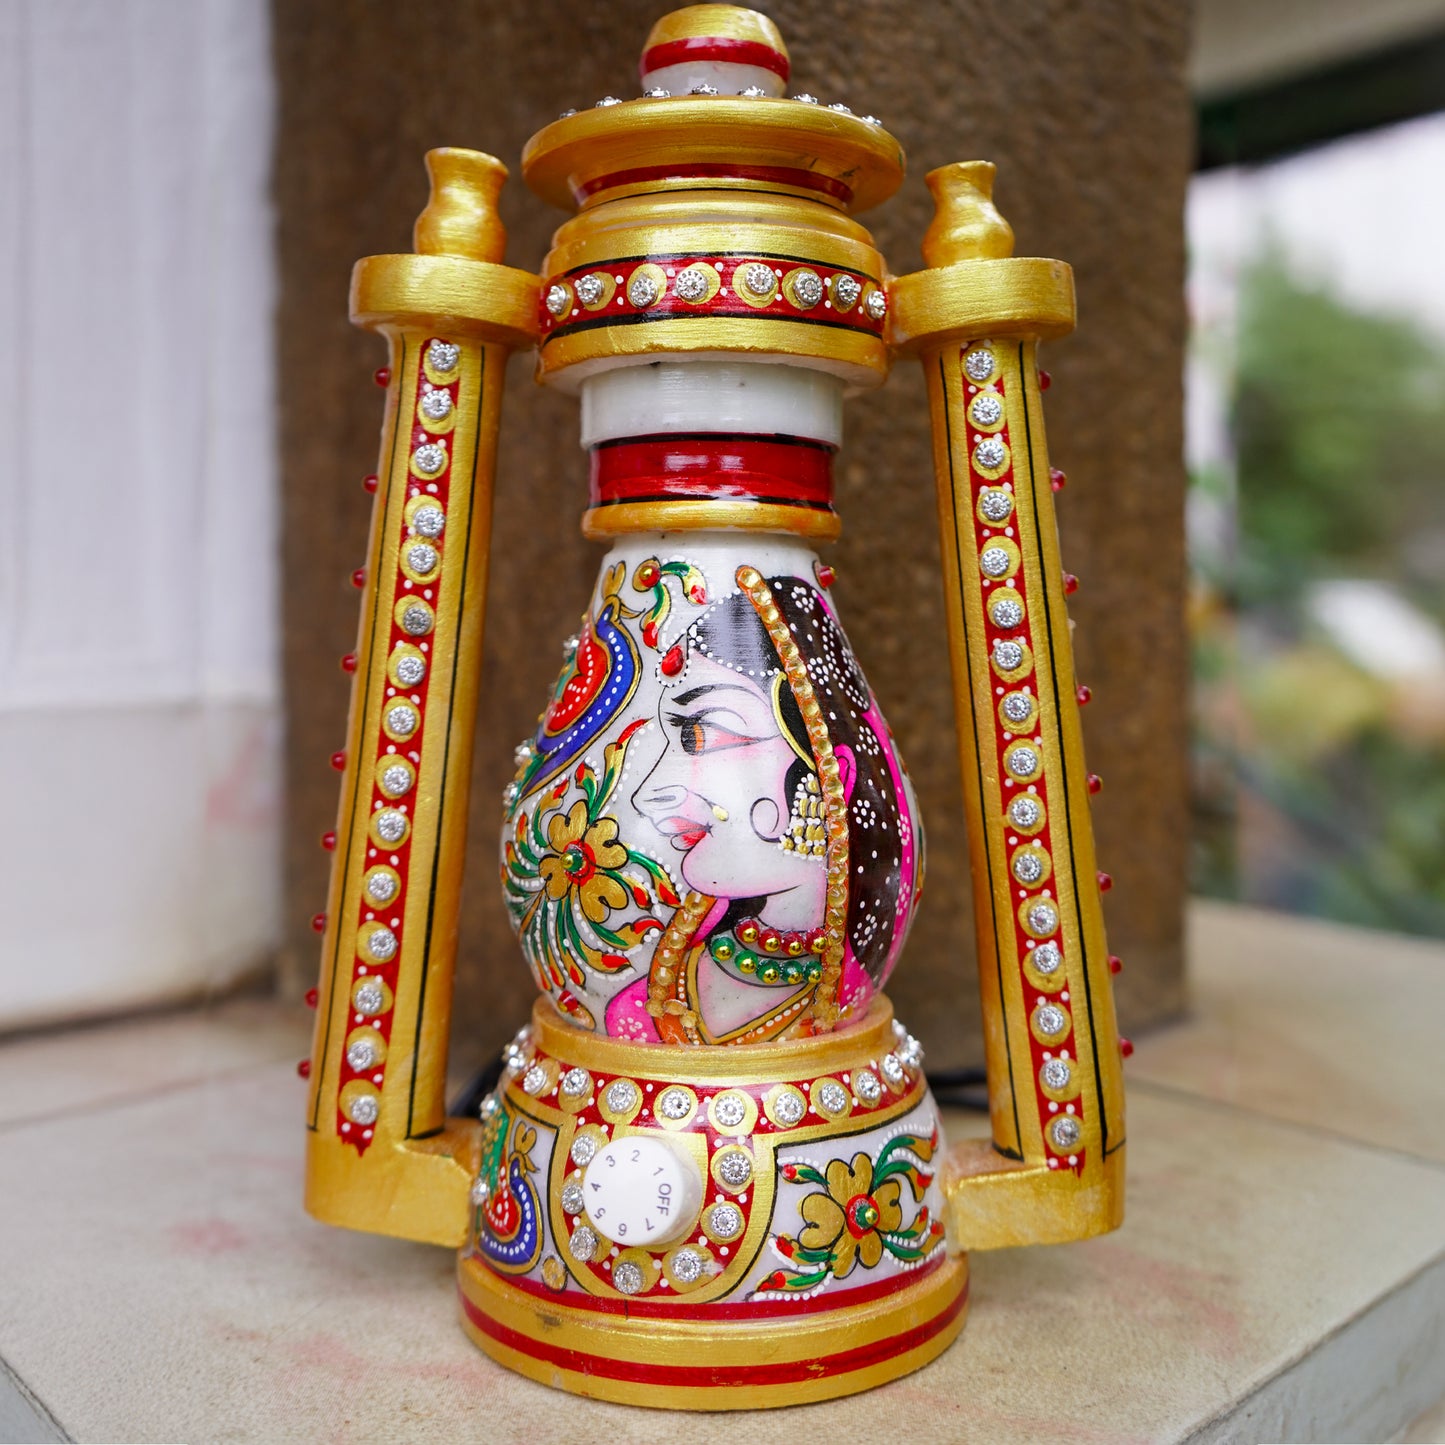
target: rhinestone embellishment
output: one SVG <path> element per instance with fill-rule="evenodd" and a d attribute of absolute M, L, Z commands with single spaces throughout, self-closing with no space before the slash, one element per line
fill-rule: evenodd
<path fill-rule="evenodd" d="M 718 1173 L 723 1182 L 731 1188 L 740 1188 L 746 1185 L 752 1176 L 753 1168 L 750 1157 L 741 1149 L 724 1154 L 718 1165 Z"/>
<path fill-rule="evenodd" d="M 765 98 L 768 92 L 760 86 L 751 85 L 738 92 L 740 96 L 748 98 Z"/>
<path fill-rule="evenodd" d="M 1027 915 L 1030 927 L 1036 932 L 1042 934 L 1053 932 L 1057 927 L 1058 921 L 1057 912 L 1051 904 L 1046 902 L 1038 902 L 1030 908 Z"/>
<path fill-rule="evenodd" d="M 1009 597 L 1000 597 L 990 606 L 990 616 L 997 626 L 1007 628 L 1017 627 L 1023 621 L 1023 606 L 1016 600 Z"/>
<path fill-rule="evenodd" d="M 882 1087 L 876 1075 L 865 1069 L 854 1077 L 854 1091 L 859 1099 L 868 1104 L 875 1104 L 882 1095 Z"/>
<path fill-rule="evenodd" d="M 885 293 L 880 290 L 874 290 L 869 296 L 865 305 L 870 318 L 876 321 L 883 318 L 887 310 L 887 298 Z"/>
<path fill-rule="evenodd" d="M 862 289 L 861 285 L 852 275 L 840 274 L 833 279 L 833 299 L 840 310 L 850 310 L 857 301 Z"/>
<path fill-rule="evenodd" d="M 400 765 L 394 765 L 383 770 L 380 782 L 382 791 L 389 797 L 395 798 L 405 795 L 412 787 L 412 775 L 409 769 Z"/>
<path fill-rule="evenodd" d="M 355 1009 L 364 1016 L 375 1016 L 382 1011 L 384 1004 L 384 993 L 380 983 L 368 982 L 356 990 L 354 997 Z"/>
<path fill-rule="evenodd" d="M 645 1280 L 642 1269 L 633 1260 L 623 1260 L 616 1264 L 612 1272 L 613 1285 L 621 1293 L 628 1295 L 635 1294 L 642 1290 Z"/>
<path fill-rule="evenodd" d="M 571 1162 L 579 1167 L 584 1167 L 589 1164 L 597 1152 L 598 1144 L 596 1138 L 591 1135 L 581 1135 L 574 1139 L 570 1152 Z"/>
<path fill-rule="evenodd" d="M 774 287 L 776 278 L 771 268 L 761 262 L 754 262 L 744 267 L 742 279 L 744 287 L 755 297 L 767 297 Z"/>
<path fill-rule="evenodd" d="M 1038 769 L 1039 760 L 1037 752 L 1031 747 L 1021 745 L 1011 750 L 1008 755 L 1008 763 L 1010 770 L 1021 776 L 1032 776 Z"/>
<path fill-rule="evenodd" d="M 691 1110 L 691 1099 L 686 1092 L 678 1088 L 669 1088 L 659 1097 L 656 1107 L 657 1113 L 663 1118 L 673 1121 L 677 1121 L 686 1118 Z"/>
<path fill-rule="evenodd" d="M 425 443 L 417 448 L 413 456 L 413 465 L 418 472 L 426 476 L 433 476 L 441 472 L 446 464 L 446 452 L 444 447 L 438 443 Z"/>
<path fill-rule="evenodd" d="M 1033 714 L 1033 699 L 1025 692 L 1013 692 L 1006 696 L 1000 706 L 1005 717 L 1011 722 L 1024 722 Z"/>
<path fill-rule="evenodd" d="M 395 843 L 403 837 L 407 827 L 405 815 L 396 810 L 384 809 L 378 813 L 375 826 L 378 836 L 388 843 Z"/>
<path fill-rule="evenodd" d="M 532 1096 L 540 1095 L 547 1087 L 549 1081 L 547 1068 L 540 1064 L 533 1064 L 527 1071 L 522 1080 L 523 1091 Z"/>
<path fill-rule="evenodd" d="M 564 1074 L 560 1082 L 560 1092 L 568 1098 L 579 1098 L 586 1095 L 591 1086 L 591 1075 L 584 1067 L 572 1067 Z"/>
<path fill-rule="evenodd" d="M 1037 1026 L 1042 1033 L 1053 1037 L 1063 1032 L 1066 1026 L 1067 1020 L 1062 1010 L 1051 1004 L 1045 1004 L 1038 1009 L 1036 1016 Z"/>
<path fill-rule="evenodd" d="M 1011 514 L 1013 510 L 1012 496 L 1007 492 L 1000 490 L 987 490 L 981 493 L 979 501 L 979 511 L 987 521 L 997 524 L 1004 522 Z"/>
<path fill-rule="evenodd" d="M 368 896 L 378 903 L 386 903 L 394 896 L 398 888 L 397 880 L 390 873 L 376 872 L 367 879 L 365 890 Z"/>
<path fill-rule="evenodd" d="M 1076 1146 L 1083 1135 L 1077 1118 L 1067 1115 L 1061 1115 L 1055 1119 L 1050 1126 L 1050 1134 L 1055 1145 L 1062 1149 L 1067 1150 Z"/>
<path fill-rule="evenodd" d="M 906 1075 L 902 1063 L 895 1054 L 889 1053 L 881 1060 L 880 1068 L 884 1076 L 892 1087 L 897 1089 L 904 1083 Z"/>
<path fill-rule="evenodd" d="M 1043 874 L 1043 863 L 1037 854 L 1024 852 L 1019 854 L 1012 862 L 1012 872 L 1019 882 L 1027 885 L 1037 883 Z"/>
<path fill-rule="evenodd" d="M 804 92 L 796 95 L 792 98 L 797 102 L 811 105 L 815 105 L 819 103 L 816 97 L 809 93 Z"/>
<path fill-rule="evenodd" d="M 405 704 L 398 704 L 387 710 L 386 719 L 388 728 L 394 733 L 402 737 L 409 737 L 416 729 L 419 724 L 419 717 L 414 708 Z"/>
<path fill-rule="evenodd" d="M 650 99 L 655 99 L 670 98 L 671 93 L 668 89 L 661 87 L 652 87 L 642 92 L 639 98 Z"/>
<path fill-rule="evenodd" d="M 964 362 L 964 369 L 969 378 L 976 383 L 985 383 L 992 375 L 996 366 L 995 358 L 992 352 L 985 348 L 980 348 L 968 352 Z"/>
<path fill-rule="evenodd" d="M 1068 1062 L 1062 1059 L 1056 1058 L 1047 1061 L 1044 1065 L 1042 1071 L 1043 1081 L 1048 1088 L 1059 1090 L 1066 1088 L 1070 1083 L 1072 1072 Z"/>
<path fill-rule="evenodd" d="M 567 288 L 559 284 L 554 284 L 548 289 L 545 305 L 554 318 L 559 318 L 568 311 L 570 303 L 570 298 Z"/>
<path fill-rule="evenodd" d="M 702 299 L 706 294 L 708 286 L 707 276 L 697 267 L 688 267 L 677 275 L 674 285 L 675 292 L 681 299 L 692 302 Z"/>
<path fill-rule="evenodd" d="M 791 1126 L 798 1123 L 803 1118 L 805 1111 L 804 1103 L 796 1094 L 786 1093 L 778 1096 L 773 1105 L 773 1115 L 778 1122 L 785 1126 Z"/>
<path fill-rule="evenodd" d="M 470 1191 L 470 1201 L 475 1206 L 484 1206 L 490 1197 L 490 1187 L 485 1179 L 479 1176 L 472 1184 Z"/>
<path fill-rule="evenodd" d="M 1051 975 L 1057 971 L 1062 961 L 1061 952 L 1056 944 L 1046 941 L 1033 949 L 1029 955 L 1032 965 L 1037 972 L 1045 976 Z"/>
<path fill-rule="evenodd" d="M 799 305 L 805 309 L 812 309 L 822 300 L 824 289 L 821 278 L 814 271 L 805 269 L 797 274 L 793 281 L 793 290 Z"/>
<path fill-rule="evenodd" d="M 724 1239 L 734 1238 L 741 1232 L 743 1225 L 743 1218 L 740 1210 L 732 1204 L 722 1203 L 713 1206 L 708 1215 L 709 1230 L 713 1234 Z"/>
<path fill-rule="evenodd" d="M 718 88 L 706 83 L 701 83 L 690 88 L 689 94 L 696 95 L 716 95 L 719 93 Z"/>
<path fill-rule="evenodd" d="M 606 1100 L 608 1108 L 615 1113 L 623 1113 L 632 1108 L 637 1100 L 637 1089 L 630 1081 L 618 1080 L 611 1084 L 606 1091 Z"/>
<path fill-rule="evenodd" d="M 1022 645 L 1015 641 L 1001 640 L 994 645 L 994 660 L 997 667 L 1004 672 L 1014 671 L 1022 664 L 1024 655 Z M 994 621 L 1000 621 L 996 615 Z"/>
<path fill-rule="evenodd" d="M 679 1283 L 691 1284 L 701 1277 L 705 1267 L 704 1257 L 696 1250 L 691 1248 L 684 1248 L 677 1251 L 672 1257 L 670 1266 L 672 1274 Z"/>
<path fill-rule="evenodd" d="M 586 305 L 591 306 L 596 304 L 603 296 L 605 285 L 603 278 L 595 273 L 583 276 L 575 284 L 576 293 L 579 299 Z"/>
<path fill-rule="evenodd" d="M 410 526 L 413 532 L 433 540 L 440 536 L 445 526 L 445 514 L 439 506 L 429 504 L 417 508 L 411 519 Z"/>
<path fill-rule="evenodd" d="M 434 421 L 442 421 L 452 412 L 453 403 L 450 391 L 445 388 L 435 388 L 424 393 L 421 399 L 420 408 L 425 417 Z"/>
<path fill-rule="evenodd" d="M 617 105 L 621 103 L 620 99 L 610 95 L 606 95 L 600 99 L 595 103 L 594 108 L 606 108 Z"/>
<path fill-rule="evenodd" d="M 1031 828 L 1039 823 L 1041 816 L 1041 809 L 1036 799 L 1027 795 L 1020 795 L 1010 803 L 1008 811 L 1009 820 L 1016 826 L 1023 829 Z"/>
<path fill-rule="evenodd" d="M 577 1215 L 583 1211 L 585 1204 L 585 1198 L 582 1185 L 575 1180 L 564 1185 L 561 1195 L 561 1201 L 564 1212 L 569 1215 Z"/>
<path fill-rule="evenodd" d="M 349 1107 L 349 1115 L 353 1122 L 364 1126 L 374 1124 L 379 1113 L 379 1104 L 377 1098 L 370 1094 L 361 1094 L 354 1098 Z"/>
<path fill-rule="evenodd" d="M 412 605 L 404 610 L 401 620 L 402 629 L 412 636 L 425 636 L 432 630 L 433 618 L 429 609 L 420 605 Z"/>
<path fill-rule="evenodd" d="M 382 927 L 373 930 L 368 936 L 366 946 L 371 957 L 380 962 L 386 962 L 396 955 L 398 945 L 396 937 L 390 929 Z"/>
<path fill-rule="evenodd" d="M 975 465 L 981 469 L 996 469 L 1004 463 L 1007 454 L 1004 442 L 997 435 L 983 438 L 976 446 L 974 452 Z"/>
<path fill-rule="evenodd" d="M 718 1124 L 725 1127 L 735 1127 L 741 1124 L 747 1116 L 746 1104 L 742 1097 L 736 1094 L 725 1094 L 717 1097 L 713 1105 L 713 1115 Z"/>
<path fill-rule="evenodd" d="M 846 1109 L 849 1103 L 848 1094 L 840 1084 L 830 1081 L 822 1086 L 818 1093 L 819 1102 L 824 1110 L 830 1113 L 839 1113 Z"/>
<path fill-rule="evenodd" d="M 980 555 L 980 568 L 988 577 L 995 578 L 1003 576 L 1009 571 L 1011 559 L 1009 553 L 1001 547 L 987 547 Z"/>
<path fill-rule="evenodd" d="M 460 349 L 458 345 L 434 339 L 428 348 L 427 361 L 431 368 L 439 374 L 447 374 L 455 370 L 459 360 Z"/>
<path fill-rule="evenodd" d="M 423 680 L 426 674 L 426 665 L 423 659 L 409 653 L 398 659 L 395 665 L 395 674 L 399 682 L 406 686 L 415 686 Z"/>
<path fill-rule="evenodd" d="M 569 1240 L 569 1252 L 574 1259 L 580 1263 L 584 1263 L 590 1260 L 597 1248 L 598 1241 L 597 1236 L 591 1228 L 585 1225 L 579 1225 Z"/>
<path fill-rule="evenodd" d="M 377 1051 L 373 1042 L 369 1039 L 360 1039 L 348 1046 L 346 1053 L 347 1064 L 355 1071 L 362 1072 L 371 1068 L 376 1061 Z"/>
<path fill-rule="evenodd" d="M 976 396 L 970 406 L 970 414 L 977 425 L 985 427 L 993 426 L 1001 420 L 1003 413 L 1002 401 L 995 392 L 983 392 Z"/>
<path fill-rule="evenodd" d="M 407 549 L 407 561 L 412 570 L 421 576 L 425 577 L 435 570 L 439 559 L 438 551 L 428 542 L 416 542 Z"/>
<path fill-rule="evenodd" d="M 633 306 L 642 309 L 652 306 L 658 298 L 659 290 L 657 283 L 650 275 L 642 274 L 633 277 L 628 287 L 628 298 Z"/>

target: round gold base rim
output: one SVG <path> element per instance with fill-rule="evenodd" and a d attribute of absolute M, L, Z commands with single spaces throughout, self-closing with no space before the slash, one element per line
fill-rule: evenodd
<path fill-rule="evenodd" d="M 574 1309 L 557 1299 L 537 1299 L 471 1258 L 459 1260 L 458 1281 L 461 1323 L 468 1336 L 492 1360 L 528 1378 L 571 1393 L 620 1404 L 699 1411 L 777 1408 L 849 1396 L 908 1375 L 939 1356 L 959 1334 L 967 1317 L 968 1257 L 958 1254 L 918 1279 L 881 1298 L 829 1311 L 756 1319 L 656 1319 Z"/>

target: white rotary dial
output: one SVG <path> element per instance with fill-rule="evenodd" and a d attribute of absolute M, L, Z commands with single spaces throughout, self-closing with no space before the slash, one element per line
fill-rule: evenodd
<path fill-rule="evenodd" d="M 649 1247 L 666 1243 L 686 1235 L 696 1220 L 702 1203 L 703 1183 L 698 1165 L 687 1153 L 660 1137 L 632 1134 L 599 1148 L 582 1177 L 586 1215 L 596 1230 L 616 1244 Z"/>

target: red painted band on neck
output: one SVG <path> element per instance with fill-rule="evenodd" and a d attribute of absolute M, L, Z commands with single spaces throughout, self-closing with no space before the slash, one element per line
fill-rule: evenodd
<path fill-rule="evenodd" d="M 748 65 L 766 69 L 776 74 L 785 82 L 790 78 L 790 63 L 785 55 L 760 42 L 717 37 L 691 37 L 663 43 L 651 47 L 642 54 L 639 70 L 644 82 L 650 73 L 668 66 L 695 61 Z"/>
<path fill-rule="evenodd" d="M 832 509 L 832 446 L 793 437 L 722 434 L 671 434 L 603 442 L 591 448 L 590 505 L 596 507 L 658 500 L 717 500 L 766 502 L 820 510 Z"/>

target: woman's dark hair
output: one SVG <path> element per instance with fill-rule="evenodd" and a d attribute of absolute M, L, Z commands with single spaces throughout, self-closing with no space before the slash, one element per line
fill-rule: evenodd
<path fill-rule="evenodd" d="M 849 802 L 848 940 L 855 958 L 875 984 L 880 982 L 891 949 L 902 881 L 900 807 L 883 741 L 864 716 L 872 695 L 847 641 L 812 582 L 796 576 L 769 577 L 767 585 L 807 667 L 812 687 L 834 746 L 849 746 L 856 762 L 856 777 Z M 782 662 L 750 598 L 739 592 L 713 607 L 686 630 L 684 645 L 749 676 L 766 688 L 772 676 L 782 671 Z M 812 758 L 812 747 L 793 690 L 785 680 L 779 694 L 779 715 L 798 748 Z M 734 900 L 718 927 L 725 928 L 757 911 L 762 899 Z M 800 757 L 787 771 L 785 796 L 791 799 L 809 769 Z"/>

